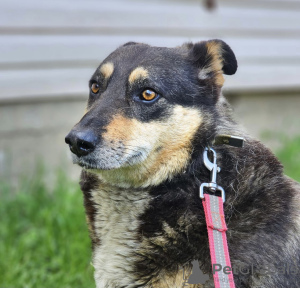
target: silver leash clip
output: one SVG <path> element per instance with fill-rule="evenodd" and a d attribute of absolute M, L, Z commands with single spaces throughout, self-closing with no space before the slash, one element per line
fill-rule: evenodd
<path fill-rule="evenodd" d="M 217 185 L 216 181 L 217 177 L 217 173 L 221 171 L 220 167 L 218 167 L 216 162 L 217 160 L 217 155 L 214 149 L 206 147 L 204 151 L 203 156 L 204 163 L 206 167 L 210 172 L 211 170 L 211 182 L 207 183 L 202 183 L 200 187 L 200 198 L 203 199 L 204 197 L 204 189 L 205 187 L 209 189 L 212 192 L 220 191 L 223 202 L 225 202 L 225 193 L 224 189 L 220 186 Z M 209 151 L 213 153 L 213 162 L 209 161 L 208 155 Z"/>

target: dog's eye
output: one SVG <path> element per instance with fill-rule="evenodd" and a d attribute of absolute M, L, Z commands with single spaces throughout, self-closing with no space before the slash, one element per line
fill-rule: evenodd
<path fill-rule="evenodd" d="M 158 95 L 157 93 L 152 90 L 148 89 L 147 89 L 143 91 L 141 95 L 142 100 L 150 101 L 155 99 Z"/>
<path fill-rule="evenodd" d="M 97 83 L 93 83 L 91 86 L 91 89 L 92 93 L 97 94 L 98 93 L 100 88 L 98 84 Z"/>

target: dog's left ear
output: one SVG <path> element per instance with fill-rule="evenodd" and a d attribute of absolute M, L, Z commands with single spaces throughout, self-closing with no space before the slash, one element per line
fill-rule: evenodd
<path fill-rule="evenodd" d="M 199 42 L 195 44 L 190 44 L 187 46 L 191 49 L 190 51 L 190 55 L 195 65 L 199 68 L 199 72 L 198 76 L 200 80 L 204 80 L 210 78 L 215 78 L 215 84 L 222 86 L 224 82 L 223 74 L 232 75 L 236 72 L 238 67 L 236 58 L 233 52 L 229 46 L 221 40 L 215 39 L 213 40 Z"/>

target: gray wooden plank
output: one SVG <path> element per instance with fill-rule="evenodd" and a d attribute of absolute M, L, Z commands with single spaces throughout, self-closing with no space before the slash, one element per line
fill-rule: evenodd
<path fill-rule="evenodd" d="M 148 1 L 106 1 L 102 0 L 96 1 L 77 1 L 70 3 L 70 1 L 22 1 L 12 0 L 8 2 L 3 2 L 0 8 L 0 22 L 1 30 L 4 34 L 5 29 L 15 28 L 20 30 L 37 28 L 42 29 L 57 28 L 64 28 L 70 32 L 78 30 L 77 28 L 94 28 L 102 31 L 106 28 L 110 29 L 114 28 L 127 33 L 137 31 L 144 29 L 146 33 L 155 32 L 162 28 L 176 29 L 186 31 L 185 29 L 196 29 L 203 30 L 208 29 L 214 31 L 223 31 L 227 33 L 241 31 L 244 33 L 256 31 L 263 31 L 267 33 L 271 31 L 277 31 L 277 33 L 295 33 L 299 32 L 300 26 L 300 10 L 285 10 L 267 9 L 224 7 L 211 13 L 207 12 L 198 2 L 175 2 L 171 5 L 165 2 L 154 4 Z"/>
<path fill-rule="evenodd" d="M 84 94 L 88 95 L 88 81 L 94 71 L 92 68 L 83 68 L 79 69 L 54 69 L 44 70 L 40 69 L 34 70 L 0 71 L 0 101 L 9 101 L 15 99 L 30 99 L 48 97 L 78 97 L 78 95 Z"/>
<path fill-rule="evenodd" d="M 288 65 L 278 65 L 277 66 L 275 62 L 274 65 L 250 65 L 252 64 L 244 65 L 240 65 L 236 74 L 232 76 L 225 76 L 226 79 L 225 84 L 225 89 L 232 91 L 242 91 L 253 90 L 258 91 L 269 90 L 274 91 L 287 89 L 290 90 L 299 90 L 300 86 L 300 71 L 298 66 Z"/>
<path fill-rule="evenodd" d="M 88 81 L 94 70 L 93 68 L 82 68 L 80 69 L 60 69 L 38 70 L 10 71 L 0 71 L 0 101 L 4 102 L 18 100 L 51 98 L 80 97 L 87 97 L 88 93 Z M 280 89 L 300 89 L 300 71 L 297 66 L 287 65 L 262 66 L 252 65 L 240 65 L 237 74 L 233 76 L 226 76 L 225 89 L 231 91 L 241 91 L 265 89 L 269 89 L 273 90 Z"/>
<path fill-rule="evenodd" d="M 0 69 L 23 69 L 66 67 L 90 67 L 98 64 L 115 49 L 121 45 L 129 41 L 133 41 L 146 43 L 157 46 L 174 47 L 189 41 L 197 42 L 204 39 L 201 37 L 161 37 L 137 36 L 133 37 L 127 36 L 107 36 L 103 35 L 98 37 L 92 36 L 4 36 L 0 37 Z M 235 53 L 239 61 L 255 63 L 270 63 L 274 62 L 281 63 L 291 63 L 295 65 L 300 65 L 300 39 L 287 39 L 284 41 L 278 41 L 278 39 L 269 39 L 229 38 L 225 37 L 221 38 L 230 45 Z M 205 38 L 210 40 L 210 37 Z"/>
<path fill-rule="evenodd" d="M 223 1 L 218 1 L 218 6 L 222 7 L 222 6 L 226 5 L 227 6 L 232 5 L 230 6 L 249 8 L 249 7 L 262 8 L 264 9 L 269 8 L 274 9 L 278 9 L 282 10 L 283 9 L 287 10 L 285 9 L 295 10 L 293 9 L 299 10 L 300 8 L 300 1 L 298 0 L 242 0 L 244 1 L 236 0 L 221 0 Z"/>

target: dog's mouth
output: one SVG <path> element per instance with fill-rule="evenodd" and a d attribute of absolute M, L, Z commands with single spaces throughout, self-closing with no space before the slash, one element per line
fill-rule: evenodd
<path fill-rule="evenodd" d="M 86 170 L 111 170 L 116 168 L 118 167 L 113 167 L 112 163 L 109 163 L 107 160 L 107 163 L 103 163 L 103 161 L 97 161 L 91 157 L 87 156 L 83 157 L 79 157 L 75 155 L 72 155 L 73 160 L 73 164 L 76 164 Z"/>
<path fill-rule="evenodd" d="M 85 169 L 97 169 L 98 167 L 97 163 L 92 159 L 89 158 L 91 157 L 79 157 L 73 154 L 72 153 L 73 164 L 76 164 Z"/>
<path fill-rule="evenodd" d="M 86 162 L 79 161 L 79 162 L 75 164 L 77 164 L 81 167 L 85 169 L 86 170 L 96 170 L 98 169 L 99 171 L 99 167 L 97 165 L 89 163 L 84 163 Z M 104 170 L 103 167 L 102 170 Z M 110 169 L 105 169 L 108 170 Z"/>
<path fill-rule="evenodd" d="M 88 155 L 79 157 L 73 153 L 72 156 L 73 164 L 77 164 L 81 167 L 87 170 L 111 170 L 120 168 L 125 167 L 133 166 L 140 163 L 148 157 L 148 153 L 145 149 L 128 154 L 119 154 L 117 153 L 113 155 L 107 155 L 106 151 L 102 151 L 94 152 Z"/>

